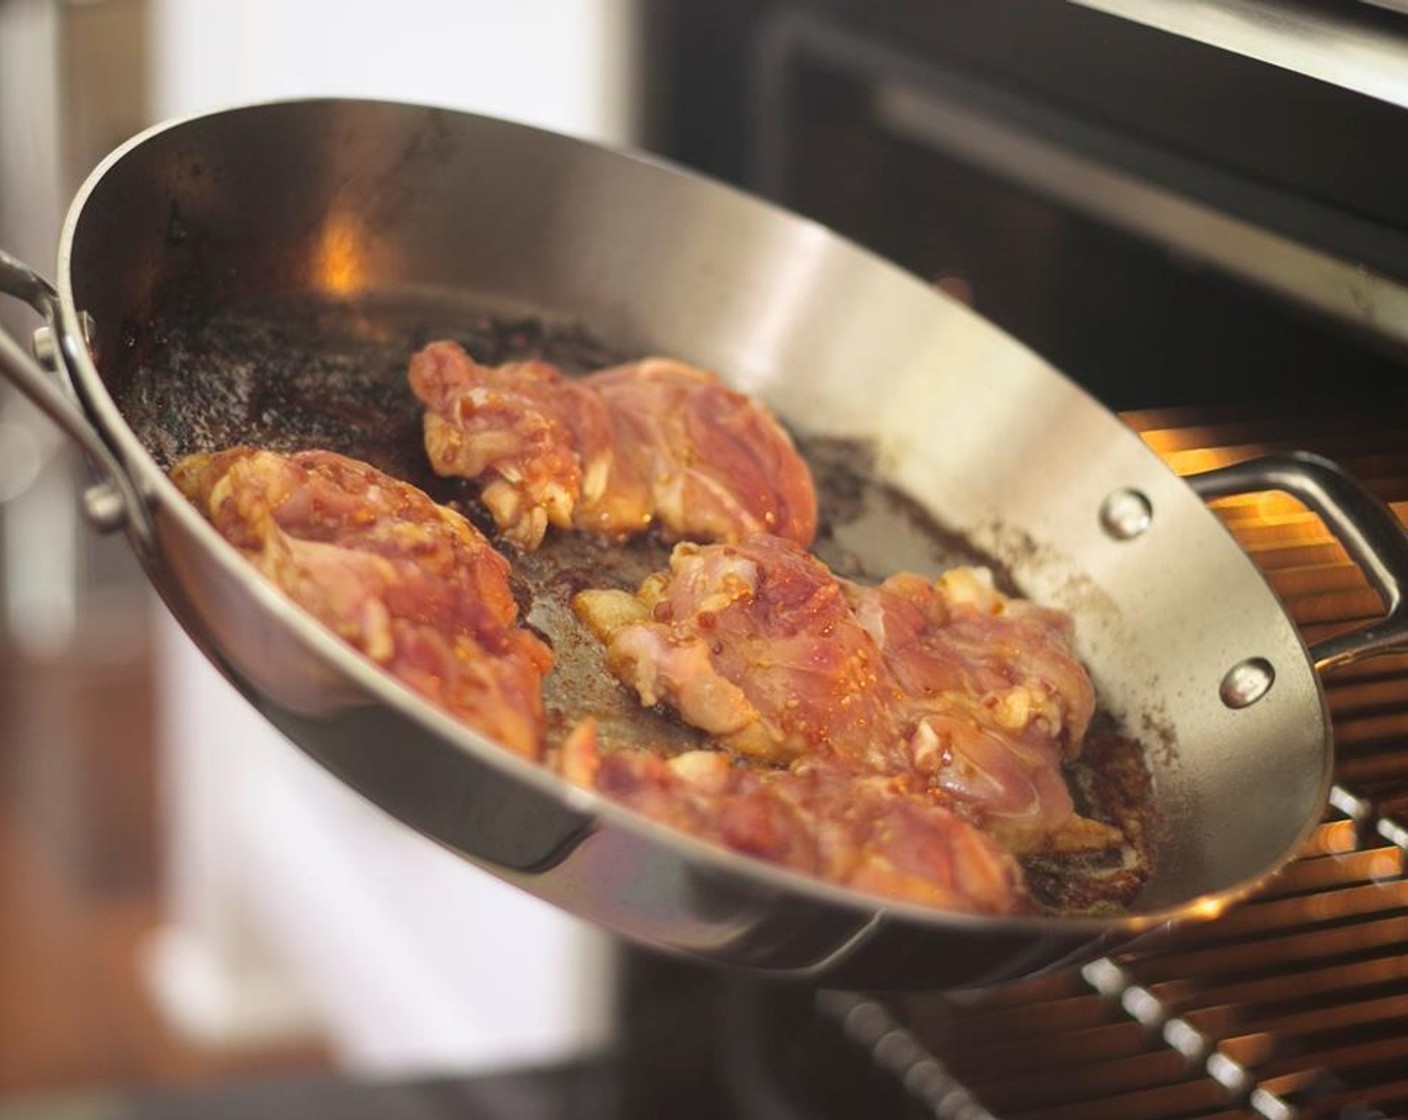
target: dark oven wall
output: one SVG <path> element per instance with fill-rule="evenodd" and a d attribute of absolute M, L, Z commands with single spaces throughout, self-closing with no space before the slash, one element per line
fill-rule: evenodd
<path fill-rule="evenodd" d="M 1401 390 L 1408 340 L 1408 165 L 1408 111 L 1264 64 L 1067 3 L 970 0 L 793 0 L 657 0 L 647 5 L 647 145 L 674 159 L 774 198 L 854 238 L 972 304 L 1115 407 L 1126 408 Z M 1408 17 L 1385 13 L 1362 18 L 1398 20 L 1408 36 Z"/>

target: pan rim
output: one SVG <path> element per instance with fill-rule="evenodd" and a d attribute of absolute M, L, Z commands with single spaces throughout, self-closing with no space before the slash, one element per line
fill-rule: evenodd
<path fill-rule="evenodd" d="M 1085 939 L 1142 933 L 1176 920 L 1211 917 L 1259 891 L 1291 861 L 1319 822 L 1313 818 L 1304 823 L 1293 844 L 1260 874 L 1181 902 L 1151 910 L 1107 915 L 989 915 L 950 910 L 870 895 L 716 846 L 640 815 L 596 792 L 574 787 L 536 762 L 530 762 L 452 719 L 350 648 L 251 569 L 171 483 L 119 413 L 96 365 L 83 346 L 72 347 L 73 376 L 100 431 L 150 502 L 172 517 L 219 565 L 304 644 L 372 697 L 473 757 L 587 819 L 592 831 L 608 825 L 665 845 L 681 857 L 725 874 L 742 875 L 758 888 L 797 892 L 852 913 L 921 927 L 952 926 L 1064 935 Z M 83 337 L 73 287 L 72 265 L 78 229 L 86 204 L 112 169 L 157 136 L 212 117 L 309 104 L 368 105 L 448 113 L 599 150 L 722 190 L 785 220 L 847 244 L 876 263 L 919 283 L 897 266 L 810 219 L 658 157 L 458 109 L 388 99 L 315 97 L 283 99 L 236 105 L 186 115 L 152 125 L 117 147 L 95 167 L 74 197 L 59 237 L 58 266 L 59 314 L 64 332 L 71 338 Z M 1322 795 L 1329 795 L 1333 753 L 1327 703 L 1319 675 L 1312 672 L 1319 700 L 1324 741 Z M 1232 540 L 1248 567 L 1257 568 Z M 1065 376 L 1040 358 L 1053 375 Z"/>

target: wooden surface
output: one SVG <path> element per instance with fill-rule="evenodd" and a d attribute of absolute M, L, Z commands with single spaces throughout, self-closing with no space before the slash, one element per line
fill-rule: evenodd
<path fill-rule="evenodd" d="M 23 660 L 0 640 L 0 1101 L 78 1089 L 132 1089 L 323 1070 L 327 1056 L 310 1047 L 266 1053 L 212 1053 L 193 1046 L 168 1030 L 147 998 L 140 975 L 140 955 L 159 918 L 160 837 L 154 768 L 152 688 L 148 661 L 142 641 L 108 659 L 91 648 L 42 665 Z"/>

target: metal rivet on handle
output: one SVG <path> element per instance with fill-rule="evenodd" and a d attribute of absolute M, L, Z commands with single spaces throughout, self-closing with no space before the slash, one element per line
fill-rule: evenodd
<path fill-rule="evenodd" d="M 1269 690 L 1274 681 L 1275 673 L 1272 664 L 1262 657 L 1247 658 L 1233 666 L 1224 676 L 1219 690 L 1222 701 L 1230 708 L 1239 709 L 1247 707 L 1261 699 Z"/>
<path fill-rule="evenodd" d="M 1152 519 L 1152 506 L 1147 497 L 1137 490 L 1125 488 L 1114 491 L 1105 498 L 1100 507 L 1099 518 L 1101 526 L 1111 538 L 1122 541 L 1131 540 L 1143 534 L 1150 526 Z"/>
<path fill-rule="evenodd" d="M 31 349 L 37 361 L 45 370 L 52 372 L 57 369 L 58 361 L 57 348 L 51 328 L 47 326 L 41 326 L 34 331 L 31 340 Z"/>
<path fill-rule="evenodd" d="M 92 485 L 84 491 L 82 499 L 85 513 L 89 521 L 98 531 L 106 533 L 120 530 L 127 522 L 127 512 L 125 502 L 116 488 L 109 483 L 104 482 Z"/>

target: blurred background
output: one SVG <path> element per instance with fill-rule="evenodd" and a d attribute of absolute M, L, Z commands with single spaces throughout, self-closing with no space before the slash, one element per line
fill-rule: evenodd
<path fill-rule="evenodd" d="M 0 0 L 0 245 L 52 277 L 59 226 L 75 189 L 107 151 L 154 121 L 232 103 L 306 94 L 369 95 L 474 110 L 665 155 L 815 216 L 976 307 L 1113 406 L 1183 473 L 1291 445 L 1340 457 L 1408 511 L 1408 390 L 1408 19 L 1399 0 L 1371 6 L 1342 0 L 582 0 Z M 122 542 L 89 532 L 77 511 L 83 464 L 15 392 L 0 384 L 0 1120 L 128 1115 L 622 1115 L 619 1096 L 560 1081 L 574 1106 L 533 1110 L 528 1082 L 502 1082 L 492 1107 L 442 1096 L 317 1096 L 329 1084 L 435 1085 L 509 1069 L 582 1070 L 600 1053 L 625 1054 L 673 1095 L 672 1115 L 724 1115 L 703 1089 L 725 1080 L 738 1116 L 897 1114 L 917 1086 L 934 1099 L 908 1115 L 989 1116 L 949 1081 L 873 1075 L 871 1056 L 789 999 L 645 956 L 493 882 L 371 811 L 280 741 L 203 663 L 154 602 Z M 1035 994 L 929 1001 L 927 1042 L 959 1063 L 972 1040 L 971 1083 L 1029 1117 L 1134 1116 L 1125 1094 L 1149 1081 L 1147 1116 L 1186 1116 L 1287 1117 L 1279 1082 L 1227 1091 L 1211 1058 L 1226 1056 L 1211 1026 L 1208 1062 L 1186 1062 L 1122 1009 L 1125 992 L 1070 974 L 1042 988 L 1054 1011 L 1028 1016 Z M 1248 505 L 1243 531 L 1311 627 L 1375 612 L 1317 523 Z M 1408 687 L 1339 698 L 1335 712 L 1366 723 L 1358 745 L 1401 760 Z M 1277 1018 L 1285 1058 L 1348 1085 L 1364 1063 L 1341 1038 L 1324 1060 L 1292 1030 Z M 1364 1004 L 1389 1040 L 1401 1039 L 1408 962 Z M 1207 997 L 1234 1042 L 1244 1006 L 1213 984 Z M 7 300 L 0 319 L 22 339 L 38 324 Z M 1039 1085 L 1019 1070 L 1049 1058 L 1053 1081 Z M 1332 1011 L 1359 997 L 1336 988 L 1321 1001 Z M 1311 926 L 1331 909 L 1313 907 L 1287 924 Z M 807 1112 L 782 1099 L 783 1072 Z M 1382 1077 L 1402 1086 L 1396 1049 Z"/>
<path fill-rule="evenodd" d="M 609 1039 L 612 962 L 603 938 L 395 827 L 298 757 L 204 664 L 149 594 L 123 543 L 86 531 L 75 500 L 83 465 L 13 389 L 0 389 L 0 1116 L 74 1107 L 74 1101 L 139 1090 L 347 1070 L 388 1077 L 556 1060 L 602 1047 Z M 244 101 L 313 94 L 368 95 L 468 108 L 617 144 L 634 139 L 637 21 L 632 0 L 405 0 L 393 5 L 341 0 L 96 0 L 92 3 L 0 0 L 0 245 L 52 276 L 59 224 L 76 187 L 107 151 L 157 119 Z M 22 338 L 34 327 L 13 302 L 0 312 Z"/>

